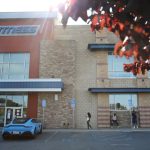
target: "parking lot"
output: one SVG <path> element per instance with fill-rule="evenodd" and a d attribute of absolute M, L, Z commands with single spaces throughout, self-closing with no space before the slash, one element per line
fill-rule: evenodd
<path fill-rule="evenodd" d="M 51 131 L 45 131 L 40 135 L 39 135 L 34 139 L 17 138 L 4 141 L 1 136 L 0 139 L 0 150 L 25 150 L 29 149 L 34 150 L 150 150 L 150 146 L 149 142 L 150 136 L 150 132 L 148 131 L 117 130 L 116 131 L 112 130 L 107 131 L 99 130 L 57 130 Z"/>

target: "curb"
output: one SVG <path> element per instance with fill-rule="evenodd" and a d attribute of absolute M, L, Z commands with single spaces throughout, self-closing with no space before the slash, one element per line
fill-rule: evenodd
<path fill-rule="evenodd" d="M 142 129 L 137 128 L 139 129 L 89 129 L 91 130 L 85 129 L 43 129 L 43 132 L 150 132 L 150 129 L 146 129 L 140 128 Z"/>

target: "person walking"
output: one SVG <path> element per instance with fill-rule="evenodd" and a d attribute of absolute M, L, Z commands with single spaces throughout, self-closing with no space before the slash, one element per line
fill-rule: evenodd
<path fill-rule="evenodd" d="M 137 121 L 137 115 L 135 111 L 133 109 L 132 114 L 132 124 L 133 128 L 138 128 Z"/>
<path fill-rule="evenodd" d="M 89 111 L 87 114 L 87 127 L 88 129 L 92 129 L 92 127 L 90 123 L 91 115 L 91 113 Z"/>

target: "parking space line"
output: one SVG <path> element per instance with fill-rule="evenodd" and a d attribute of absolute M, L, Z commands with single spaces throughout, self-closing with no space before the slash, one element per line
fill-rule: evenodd
<path fill-rule="evenodd" d="M 49 136 L 48 137 L 48 138 L 44 140 L 44 143 L 46 143 L 55 136 L 58 132 L 57 130 L 56 132 L 53 132 L 55 133 Z"/>
<path fill-rule="evenodd" d="M 130 146 L 130 144 L 123 144 L 113 143 L 110 145 L 115 146 Z"/>

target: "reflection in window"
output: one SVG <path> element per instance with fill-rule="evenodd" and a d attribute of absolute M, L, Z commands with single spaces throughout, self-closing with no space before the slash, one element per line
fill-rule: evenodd
<path fill-rule="evenodd" d="M 10 58 L 10 54 L 8 53 L 5 54 L 5 53 L 1 54 L 0 55 L 3 55 L 3 63 L 9 63 Z"/>
<path fill-rule="evenodd" d="M 4 123 L 5 110 L 7 110 L 4 108 L 9 107 L 22 107 L 23 112 L 24 116 L 27 115 L 28 98 L 28 95 L 0 95 L 0 127 L 3 127 Z"/>
<path fill-rule="evenodd" d="M 28 102 L 28 96 L 24 96 L 23 103 L 23 107 L 26 108 L 27 108 Z"/>
<path fill-rule="evenodd" d="M 110 109 L 113 110 L 130 110 L 131 108 L 133 109 L 137 108 L 137 95 L 135 94 L 111 94 L 110 96 L 109 94 L 109 99 Z"/>
<path fill-rule="evenodd" d="M 124 57 L 114 56 L 112 52 L 108 52 L 108 76 L 111 78 L 126 78 L 133 77 L 131 78 L 136 77 L 130 72 L 124 72 L 123 68 L 123 64 L 128 64 L 133 63 L 134 59 L 133 61 L 133 57 L 128 59 L 127 58 L 123 56 Z"/>
<path fill-rule="evenodd" d="M 28 53 L 0 53 L 0 78 L 1 80 L 12 79 L 25 79 L 29 78 L 29 74 L 30 54 Z"/>
<path fill-rule="evenodd" d="M 0 107 L 5 107 L 6 103 L 6 96 L 0 95 Z"/>
<path fill-rule="evenodd" d="M 0 55 L 0 63 L 4 62 L 3 61 L 3 57 L 4 56 Z"/>
<path fill-rule="evenodd" d="M 4 123 L 4 120 L 5 108 L 0 107 L 0 127 L 3 127 Z"/>
<path fill-rule="evenodd" d="M 11 96 L 7 96 L 7 102 L 6 106 L 9 107 L 27 107 L 28 97 L 27 95 L 15 95 Z"/>
<path fill-rule="evenodd" d="M 18 53 L 11 53 L 10 56 L 10 62 L 13 63 L 24 63 L 24 58 L 25 60 L 24 56 L 25 58 L 24 54 Z"/>

